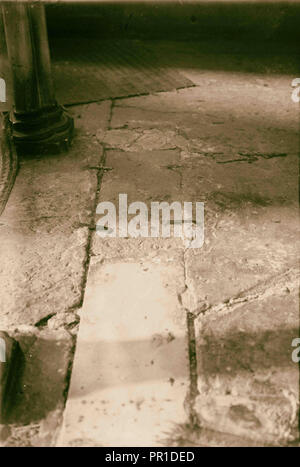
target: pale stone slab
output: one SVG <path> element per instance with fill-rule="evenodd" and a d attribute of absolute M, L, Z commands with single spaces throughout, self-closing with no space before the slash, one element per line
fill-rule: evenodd
<path fill-rule="evenodd" d="M 188 392 L 188 370 L 186 317 L 177 297 L 182 291 L 184 283 L 183 268 L 174 262 L 151 262 L 102 264 L 96 257 L 91 265 L 83 309 L 68 400 L 65 412 L 63 428 L 58 441 L 58 446 L 159 446 L 165 444 L 176 424 L 183 423 L 188 419 L 183 405 Z"/>

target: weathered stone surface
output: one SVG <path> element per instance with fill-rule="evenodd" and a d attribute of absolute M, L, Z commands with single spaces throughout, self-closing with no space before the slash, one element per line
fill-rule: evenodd
<path fill-rule="evenodd" d="M 58 441 L 58 446 L 153 446 L 164 445 L 164 440 L 173 428 L 173 423 L 182 423 L 188 418 L 183 407 L 189 389 L 188 370 L 188 359 L 186 335 L 186 317 L 177 298 L 184 284 L 183 268 L 175 262 L 156 264 L 151 262 L 129 263 L 116 263 L 104 265 L 95 258 L 91 264 L 83 308 L 69 395 L 64 417 L 63 429 Z"/>
<path fill-rule="evenodd" d="M 110 201 L 118 208 L 119 202 L 119 194 L 124 193 L 128 195 L 128 205 L 135 201 L 141 201 L 145 203 L 150 213 L 150 202 L 155 201 L 171 201 L 180 199 L 180 175 L 177 169 L 179 161 L 179 152 L 175 150 L 152 150 L 149 146 L 146 151 L 136 151 L 122 152 L 118 150 L 108 150 L 106 158 L 106 166 L 112 169 L 105 173 L 102 180 L 99 202 Z M 96 255 L 101 255 L 102 259 L 124 258 L 128 261 L 148 257 L 154 257 L 164 249 L 166 257 L 182 255 L 182 239 L 160 238 L 102 238 L 95 234 L 92 241 L 92 252 Z M 96 223 L 101 215 L 96 215 Z"/>
<path fill-rule="evenodd" d="M 85 269 L 97 191 L 97 171 L 105 163 L 98 201 L 117 202 L 119 193 L 128 193 L 128 202 L 138 201 L 201 201 L 205 202 L 205 242 L 201 250 L 185 250 L 180 239 L 101 239 L 93 233 L 91 252 L 92 259 L 75 363 L 75 371 L 61 440 L 72 445 L 116 444 L 121 438 L 129 445 L 136 444 L 136 433 L 142 444 L 195 445 L 216 445 L 220 446 L 286 444 L 297 436 L 298 368 L 291 360 L 291 340 L 297 336 L 298 320 L 295 292 L 298 248 L 298 160 L 298 106 L 291 101 L 291 76 L 270 74 L 266 67 L 260 75 L 252 62 L 234 72 L 230 57 L 213 56 L 207 67 L 185 69 L 185 73 L 198 85 L 194 88 L 115 101 L 111 115 L 109 102 L 72 108 L 76 120 L 77 138 L 70 153 L 55 157 L 23 160 L 19 177 L 5 214 L 0 220 L 1 262 L 0 269 L 2 312 L 0 325 L 14 328 L 21 323 L 38 325 L 27 330 L 20 325 L 17 337 L 28 363 L 24 376 L 25 387 L 15 411 L 16 418 L 26 423 L 45 417 L 41 427 L 14 428 L 7 445 L 50 445 L 59 423 L 73 345 L 72 337 L 78 328 L 77 310 L 81 305 L 85 283 Z M 199 396 L 194 405 L 203 429 L 187 423 L 186 400 L 188 380 L 184 321 L 189 310 L 196 318 Z M 167 442 L 161 439 L 160 417 L 167 425 L 171 419 L 176 423 L 166 434 Z M 126 417 L 134 437 L 112 425 Z M 165 325 L 174 311 L 180 322 Z M 176 53 L 179 69 L 182 44 L 177 44 Z M 204 53 L 195 46 L 201 64 Z M 90 382 L 91 391 L 80 389 Z M 244 66 L 247 57 L 240 57 Z"/>
<path fill-rule="evenodd" d="M 3 443 L 3 447 L 34 447 L 33 441 L 38 432 L 39 428 L 37 424 L 24 425 L 26 426 L 18 425 L 11 425 L 10 427 L 11 433 L 9 437 Z"/>
<path fill-rule="evenodd" d="M 292 360 L 292 341 L 298 334 L 298 280 L 294 277 L 292 281 L 276 285 L 264 296 L 259 296 L 251 302 L 242 302 L 231 309 L 229 305 L 226 315 L 216 312 L 199 317 L 197 321 L 197 336 L 198 368 L 200 394 L 197 399 L 196 408 L 202 423 L 205 427 L 249 438 L 262 443 L 280 443 L 290 441 L 297 436 L 299 389 L 298 367 Z"/>
<path fill-rule="evenodd" d="M 107 201 L 118 202 L 118 197 L 119 193 L 124 193 L 128 194 L 128 203 L 135 201 L 142 201 L 148 204 L 152 201 L 171 201 L 176 200 L 180 192 L 180 175 L 176 168 L 179 164 L 180 156 L 179 151 L 174 150 L 159 150 L 148 148 L 147 150 L 122 152 L 117 150 L 109 150 L 106 159 L 106 166 L 111 169 L 105 175 L 102 180 L 100 201 Z"/>
<path fill-rule="evenodd" d="M 187 251 L 186 256 L 187 284 L 188 288 L 184 298 L 187 308 L 194 313 L 202 312 L 215 307 L 221 306 L 231 299 L 250 296 L 254 293 L 251 289 L 261 283 L 267 282 L 272 283 L 274 277 L 283 275 L 296 268 L 295 260 L 299 250 L 297 238 L 298 226 L 293 210 L 259 209 L 252 214 L 248 214 L 246 209 L 242 215 L 231 214 L 222 216 L 215 216 L 215 223 L 206 222 L 205 235 L 205 243 L 202 249 L 198 251 Z"/>
<path fill-rule="evenodd" d="M 173 130 L 153 128 L 147 129 L 142 128 L 130 129 L 123 128 L 119 129 L 113 129 L 106 131 L 98 130 L 97 135 L 97 139 L 101 142 L 105 143 L 108 148 L 116 149 L 120 149 L 124 151 L 139 152 L 157 151 L 177 149 L 181 147 L 185 147 L 187 143 L 185 139 Z"/>
<path fill-rule="evenodd" d="M 115 108 L 111 124 L 111 128 L 144 129 L 155 128 L 177 130 L 183 136 L 187 137 L 186 145 L 193 146 L 194 139 L 211 146 L 212 153 L 218 146 L 222 152 L 233 149 L 246 150 L 279 152 L 288 150 L 297 151 L 297 107 L 291 100 L 291 83 L 293 76 L 274 76 L 266 74 L 262 78 L 256 74 L 215 71 L 194 70 L 194 74 L 198 79 L 197 87 L 170 92 L 119 100 Z"/>
<path fill-rule="evenodd" d="M 63 411 L 63 406 L 59 407 L 59 408 L 48 413 L 46 417 L 42 420 L 40 424 L 38 433 L 32 439 L 32 445 L 35 447 L 54 447 L 55 443 L 57 437 L 62 423 Z"/>
<path fill-rule="evenodd" d="M 16 393 L 19 389 L 19 384 L 23 367 L 23 357 L 18 344 L 12 337 L 5 332 L 0 331 L 1 358 L 0 361 L 0 424 L 7 423 L 15 402 Z"/>
<path fill-rule="evenodd" d="M 296 110 L 291 103 L 288 79 L 266 76 L 262 82 L 257 78 L 218 73 L 214 79 L 202 74 L 197 88 L 119 101 L 113 110 L 112 130 L 98 132 L 96 136 L 108 146 L 107 166 L 113 169 L 104 175 L 100 199 L 116 202 L 118 193 L 129 193 L 129 200 L 145 200 L 149 192 L 164 200 L 169 190 L 171 200 L 205 201 L 205 242 L 202 249 L 183 252 L 183 245 L 178 242 L 176 250 L 174 240 L 138 239 L 119 240 L 94 238 L 93 251 L 101 261 L 149 257 L 149 251 L 157 249 L 150 258 L 154 262 L 161 253 L 184 262 L 187 288 L 181 292 L 181 300 L 185 309 L 199 316 L 198 322 L 208 323 L 198 333 L 199 369 L 199 387 L 201 391 L 195 407 L 204 426 L 203 434 L 195 437 L 200 444 L 211 437 L 204 432 L 210 430 L 237 437 L 232 443 L 245 445 L 287 442 L 295 435 L 297 403 L 297 371 L 290 359 L 290 344 L 297 330 L 296 300 L 289 294 L 295 288 L 296 261 L 299 248 L 297 241 L 299 226 L 297 218 L 297 143 Z M 162 152 L 171 156 L 168 166 L 177 176 L 166 176 L 163 185 L 158 175 L 156 184 L 155 167 Z M 244 331 L 225 330 L 223 324 L 229 315 L 244 328 L 246 319 L 240 307 L 247 309 L 247 325 Z M 220 334 L 220 348 L 214 335 L 216 328 Z M 136 168 L 142 156 L 144 162 L 140 171 Z M 143 171 L 148 159 L 152 166 Z M 220 436 L 216 436 L 218 445 L 222 445 Z M 131 173 L 134 184 L 128 183 Z M 271 90 L 276 86 L 276 98 Z M 211 338 L 207 329 L 210 323 Z M 275 328 L 269 329 L 272 321 Z M 158 166 L 162 174 L 165 170 Z"/>
<path fill-rule="evenodd" d="M 182 425 L 178 424 L 174 428 L 172 436 L 169 436 L 167 441 L 166 446 L 171 447 L 245 447 L 258 447 L 262 446 L 262 442 L 257 441 L 241 436 L 234 435 L 230 433 L 222 432 L 207 428 L 202 426 L 195 427 L 193 424 L 186 424 Z M 268 444 L 264 442 L 263 446 L 268 446 Z"/>
<path fill-rule="evenodd" d="M 91 140 L 90 136 L 96 136 L 98 131 L 107 131 L 110 117 L 111 107 L 111 100 L 106 100 L 108 101 L 97 102 L 85 105 L 79 105 L 71 107 L 73 116 L 77 119 L 76 124 L 76 130 L 85 135 L 90 142 Z M 87 156 L 89 155 L 85 154 Z"/>
<path fill-rule="evenodd" d="M 97 183 L 97 167 L 101 164 L 102 146 L 86 134 L 86 128 L 82 125 L 77 131 L 73 146 L 69 152 L 54 156 L 22 159 L 18 177 L 5 212 L 0 221 L 0 248 L 1 252 L 0 279 L 1 286 L 0 299 L 1 312 L 0 327 L 5 328 L 19 324 L 35 324 L 50 314 L 63 312 L 79 305 L 82 298 L 82 284 L 84 279 L 87 256 L 86 250 L 89 237 L 89 226 L 93 218 Z M 83 106 L 85 120 L 94 120 L 99 114 L 99 125 L 103 124 L 104 130 L 109 113 L 109 105 L 105 104 L 96 106 Z"/>
<path fill-rule="evenodd" d="M 56 314 L 50 318 L 47 322 L 47 328 L 50 330 L 56 330 L 63 329 L 63 328 L 70 332 L 72 334 L 78 329 L 79 319 L 80 321 L 79 315 L 73 311 L 71 311 L 67 313 L 62 313 Z"/>
<path fill-rule="evenodd" d="M 158 194 L 163 200 L 171 179 L 174 186 L 169 200 L 205 201 L 205 243 L 201 250 L 187 251 L 185 256 L 188 289 L 183 298 L 186 308 L 193 312 L 216 306 L 264 281 L 284 272 L 295 266 L 295 260 L 299 247 L 295 240 L 298 235 L 299 225 L 297 220 L 298 184 L 295 174 L 298 170 L 297 111 L 290 98 L 290 84 L 287 78 L 279 78 L 265 74 L 263 79 L 253 75 L 237 75 L 233 73 L 218 73 L 202 72 L 198 87 L 194 88 L 119 101 L 114 108 L 112 120 L 112 130 L 99 133 L 108 146 L 122 148 L 125 167 L 118 151 L 109 151 L 108 157 L 114 170 L 105 175 L 102 187 L 103 200 L 115 200 L 112 193 L 124 192 L 144 194 L 143 188 L 139 192 L 139 186 L 151 188 L 147 182 L 148 174 L 153 172 L 153 168 L 138 172 L 130 166 L 132 158 L 140 159 L 140 154 L 156 154 L 160 145 L 164 152 L 181 154 L 168 165 L 178 178 L 165 177 L 164 192 Z M 109 255 L 105 240 L 94 240 L 94 253 L 100 254 L 101 250 Z M 128 173 L 134 173 L 135 185 L 130 186 L 122 180 L 129 180 Z M 120 254 L 120 248 L 113 247 L 114 255 Z M 161 186 L 159 176 L 156 182 Z"/>
<path fill-rule="evenodd" d="M 25 360 L 25 364 L 20 386 L 21 390 L 17 395 L 14 407 L 11 416 L 11 421 L 26 424 L 32 422 L 36 422 L 47 416 L 49 412 L 58 409 L 62 409 L 65 401 L 65 393 L 68 383 L 68 374 L 70 363 L 72 360 L 73 348 L 74 344 L 72 336 L 64 329 L 51 331 L 46 328 L 40 331 L 35 328 L 21 327 L 15 331 L 15 337 L 19 344 L 24 355 Z"/>
<path fill-rule="evenodd" d="M 11 434 L 11 428 L 7 425 L 0 425 L 0 447 L 2 442 L 2 444 L 3 444 Z"/>

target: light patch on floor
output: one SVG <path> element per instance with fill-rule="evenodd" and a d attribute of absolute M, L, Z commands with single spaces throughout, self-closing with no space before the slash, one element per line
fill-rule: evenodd
<path fill-rule="evenodd" d="M 188 367 L 186 337 L 186 319 L 184 311 L 179 304 L 173 278 L 179 277 L 183 273 L 177 264 L 119 263 L 104 265 L 94 260 L 89 274 L 69 395 L 64 417 L 64 424 L 57 446 L 159 446 L 164 444 L 164 440 L 176 423 L 184 423 L 187 419 L 184 404 L 188 388 Z"/>

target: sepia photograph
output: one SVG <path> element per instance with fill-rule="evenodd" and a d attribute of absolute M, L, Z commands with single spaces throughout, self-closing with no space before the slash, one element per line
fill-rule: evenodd
<path fill-rule="evenodd" d="M 109 464 L 186 463 L 200 466 L 202 447 L 300 447 L 299 177 L 300 25 L 300 0 L 0 0 L 0 447 L 100 447 L 99 460 Z"/>

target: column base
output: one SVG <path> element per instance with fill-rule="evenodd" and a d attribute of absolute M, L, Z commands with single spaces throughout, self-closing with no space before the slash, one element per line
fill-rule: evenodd
<path fill-rule="evenodd" d="M 34 154 L 56 153 L 68 149 L 72 141 L 74 126 L 73 120 L 61 106 L 57 105 L 51 107 L 42 109 L 38 111 L 27 113 L 20 113 L 13 111 L 11 112 L 10 119 L 12 130 L 12 137 L 18 152 Z"/>

